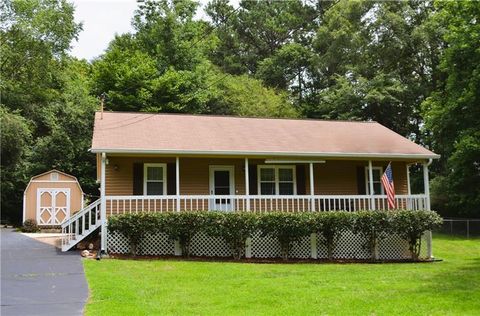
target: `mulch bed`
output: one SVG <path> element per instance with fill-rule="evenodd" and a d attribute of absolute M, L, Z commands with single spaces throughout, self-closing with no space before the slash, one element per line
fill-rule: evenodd
<path fill-rule="evenodd" d="M 169 261 L 167 260 L 202 262 L 226 262 L 239 263 L 272 264 L 323 264 L 327 263 L 346 264 L 356 263 L 369 264 L 392 263 L 427 263 L 439 261 L 443 261 L 438 259 L 414 261 L 409 259 L 399 260 L 380 260 L 373 262 L 374 261 L 355 259 L 336 259 L 332 260 L 322 259 L 305 259 L 289 258 L 288 260 L 284 260 L 281 258 L 244 258 L 240 260 L 235 260 L 230 257 L 207 257 L 191 256 L 187 258 L 179 256 L 165 255 L 164 256 L 142 255 L 133 256 L 129 254 L 125 254 L 109 253 L 108 257 L 109 259 L 150 261 L 155 260 L 162 260 Z"/>

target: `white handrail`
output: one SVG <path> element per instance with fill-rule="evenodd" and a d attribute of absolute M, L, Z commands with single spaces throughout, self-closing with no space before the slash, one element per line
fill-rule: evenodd
<path fill-rule="evenodd" d="M 388 207 L 386 195 L 336 195 L 252 195 L 248 196 L 242 195 L 184 195 L 120 196 L 106 196 L 106 207 L 108 216 L 126 213 L 151 212 L 180 211 L 188 210 L 197 211 L 219 210 L 226 211 L 252 211 L 256 212 L 271 211 L 319 211 L 340 210 L 355 211 L 363 209 L 387 209 Z M 422 194 L 414 195 L 397 195 L 395 199 L 398 207 L 416 210 L 425 209 L 427 196 Z"/>

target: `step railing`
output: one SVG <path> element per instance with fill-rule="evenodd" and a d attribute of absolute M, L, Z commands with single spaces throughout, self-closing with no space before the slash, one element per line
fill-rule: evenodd
<path fill-rule="evenodd" d="M 61 225 L 62 229 L 62 251 L 66 251 L 70 249 L 98 228 L 101 224 L 101 217 L 100 213 L 101 205 L 101 200 L 99 199 L 79 211 L 72 216 L 68 219 Z"/>

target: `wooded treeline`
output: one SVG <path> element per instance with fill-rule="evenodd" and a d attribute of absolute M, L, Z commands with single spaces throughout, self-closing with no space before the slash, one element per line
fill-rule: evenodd
<path fill-rule="evenodd" d="M 241 1 L 237 9 L 224 0 L 212 0 L 205 9 L 209 20 L 193 19 L 200 5 L 192 0 L 141 1 L 132 21 L 134 32 L 114 37 L 106 52 L 91 62 L 69 56 L 69 48 L 83 27 L 73 20 L 74 6 L 65 0 L 7 0 L 0 3 L 1 141 L 1 193 L 2 219 L 18 222 L 21 217 L 22 193 L 31 176 L 54 167 L 77 176 L 86 192 L 97 196 L 94 156 L 87 151 L 90 146 L 94 111 L 99 107 L 98 95 L 106 93 L 106 110 L 223 114 L 249 116 L 302 117 L 329 119 L 375 120 L 443 156 L 432 164 L 432 207 L 444 215 L 470 217 L 480 215 L 480 2 L 392 1 L 313 1 L 303 0 L 267 1 Z M 421 190 L 421 181 L 414 181 L 414 189 Z"/>

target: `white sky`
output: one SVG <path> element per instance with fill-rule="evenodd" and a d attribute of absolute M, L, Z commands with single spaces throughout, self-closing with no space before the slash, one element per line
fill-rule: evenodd
<path fill-rule="evenodd" d="M 83 22 L 83 30 L 79 35 L 78 41 L 72 43 L 71 54 L 78 58 L 90 60 L 102 54 L 115 34 L 121 34 L 132 31 L 131 22 L 137 5 L 136 0 L 71 0 L 75 6 L 75 22 Z M 208 2 L 208 0 L 198 0 L 201 4 L 202 9 Z M 199 10 L 197 13 L 197 18 L 204 18 L 204 13 Z M 232 4 L 237 7 L 239 0 L 231 0 Z"/>

